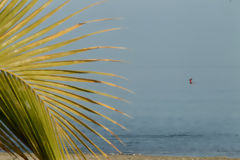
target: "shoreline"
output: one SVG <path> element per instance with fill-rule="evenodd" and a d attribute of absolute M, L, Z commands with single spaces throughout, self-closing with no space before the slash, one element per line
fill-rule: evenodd
<path fill-rule="evenodd" d="M 240 158 L 234 158 L 220 157 L 199 157 L 181 156 L 153 156 L 133 154 L 134 155 L 121 155 L 115 154 L 117 155 L 110 155 L 112 154 L 108 155 L 111 160 L 239 160 Z M 13 157 L 8 154 L 9 153 L 4 152 L 0 152 L 0 160 L 23 160 L 23 159 L 18 157 L 18 158 Z M 91 160 L 95 160 L 94 156 L 92 155 L 87 154 L 86 157 Z M 100 155 L 98 156 L 103 160 L 104 160 L 104 157 Z M 32 160 L 30 157 L 29 160 Z"/>

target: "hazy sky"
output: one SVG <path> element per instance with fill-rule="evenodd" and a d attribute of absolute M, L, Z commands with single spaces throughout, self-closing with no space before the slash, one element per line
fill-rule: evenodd
<path fill-rule="evenodd" d="M 239 33 L 240 27 L 239 17 L 240 13 L 239 8 L 240 2 L 235 0 L 231 2 L 227 0 L 175 0 L 111 0 L 103 4 L 92 8 L 75 17 L 65 25 L 68 25 L 85 20 L 108 17 L 122 17 L 123 19 L 119 21 L 105 22 L 98 24 L 90 24 L 83 28 L 90 32 L 101 28 L 115 27 L 122 27 L 121 31 L 101 35 L 101 40 L 97 40 L 99 36 L 91 38 L 92 43 L 100 44 L 102 43 L 107 44 L 109 43 L 128 47 L 130 55 L 125 58 L 133 64 L 142 64 L 142 62 L 153 65 L 202 65 L 238 65 L 239 51 L 239 42 L 240 37 Z M 72 0 L 65 8 L 62 12 L 58 13 L 55 17 L 59 17 L 66 15 L 97 1 L 93 0 L 88 1 Z M 55 1 L 56 4 L 60 2 Z M 82 33 L 81 31 L 77 33 Z"/>
<path fill-rule="evenodd" d="M 232 0 L 231 4 L 228 0 L 181 0 L 183 1 L 175 0 L 112 0 L 104 4 L 91 9 L 85 12 L 85 18 L 106 17 L 123 17 L 124 19 L 119 22 L 112 22 L 112 24 L 123 28 L 120 35 L 111 40 L 122 43 L 131 49 L 130 52 L 134 54 L 134 55 L 126 57 L 133 63 L 139 63 L 143 60 L 149 64 L 168 65 L 238 65 L 239 37 L 239 30 L 240 26 L 239 17 L 240 14 L 239 7 L 240 2 Z M 72 0 L 73 11 L 79 3 L 79 8 L 83 3 Z M 105 42 L 109 40 L 104 38 Z"/>

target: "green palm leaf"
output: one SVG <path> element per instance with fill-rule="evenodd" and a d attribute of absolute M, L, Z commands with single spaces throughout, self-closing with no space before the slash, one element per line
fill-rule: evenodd
<path fill-rule="evenodd" d="M 69 82 L 100 83 L 109 86 L 120 88 L 129 92 L 129 90 L 125 88 L 112 83 L 100 80 L 80 77 L 83 74 L 94 74 L 124 78 L 114 74 L 101 72 L 80 70 L 67 70 L 63 68 L 64 66 L 84 63 L 109 61 L 112 62 L 119 62 L 118 60 L 106 59 L 80 59 L 57 61 L 55 59 L 81 53 L 92 50 L 104 48 L 125 49 L 121 47 L 105 46 L 96 46 L 56 53 L 50 53 L 48 52 L 85 38 L 97 34 L 110 31 L 117 30 L 118 28 L 107 29 L 98 31 L 60 42 L 42 47 L 43 44 L 47 44 L 51 41 L 60 37 L 88 23 L 110 20 L 112 18 L 107 18 L 87 21 L 77 24 L 51 35 L 48 34 L 56 27 L 77 14 L 102 2 L 100 2 L 90 5 L 66 17 L 27 37 L 25 36 L 44 22 L 69 2 L 69 0 L 64 2 L 48 13 L 38 19 L 33 19 L 49 5 L 51 4 L 52 0 L 48 0 L 30 14 L 30 10 L 37 4 L 38 0 L 1 0 L 0 5 L 0 88 L 0 148 L 12 155 L 21 157 L 26 160 L 30 156 L 42 160 L 51 160 L 70 159 L 75 157 L 70 154 L 70 151 L 76 154 L 79 159 L 86 159 L 83 152 L 80 149 L 77 144 L 81 144 L 84 147 L 98 159 L 97 154 L 93 152 L 93 148 L 97 149 L 105 158 L 109 157 L 102 151 L 101 147 L 97 146 L 89 137 L 73 124 L 80 125 L 113 147 L 116 151 L 121 152 L 111 142 L 95 129 L 89 126 L 89 123 L 94 124 L 114 136 L 121 142 L 120 138 L 111 130 L 104 125 L 90 117 L 88 113 L 92 113 L 113 123 L 125 129 L 126 128 L 109 117 L 80 103 L 83 102 L 105 108 L 129 116 L 114 107 L 88 97 L 86 93 L 99 95 L 127 102 L 126 100 L 100 91 L 79 87 L 77 85 L 67 84 Z M 58 69 L 51 69 L 51 67 L 58 67 Z M 78 73 L 78 77 L 74 76 Z M 38 39 L 43 36 L 45 37 Z"/>

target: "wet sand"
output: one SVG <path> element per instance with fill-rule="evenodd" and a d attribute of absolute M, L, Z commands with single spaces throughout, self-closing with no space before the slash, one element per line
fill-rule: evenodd
<path fill-rule="evenodd" d="M 109 155 L 110 159 L 113 160 L 240 160 L 240 158 L 235 158 L 217 157 L 183 157 L 165 156 L 154 156 L 136 155 Z M 0 160 L 22 160 L 22 158 L 15 158 L 10 156 L 6 153 L 0 153 Z M 87 155 L 87 158 L 91 160 L 95 160 L 95 158 L 91 155 Z M 105 159 L 101 156 L 98 156 L 103 160 Z"/>

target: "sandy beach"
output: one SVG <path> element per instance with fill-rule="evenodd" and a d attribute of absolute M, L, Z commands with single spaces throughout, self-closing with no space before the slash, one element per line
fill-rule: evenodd
<path fill-rule="evenodd" d="M 155 156 L 137 155 L 109 155 L 110 159 L 113 160 L 240 160 L 240 158 L 236 158 L 218 157 L 183 157 L 165 156 Z M 16 157 L 11 157 L 9 154 L 5 153 L 0 153 L 0 160 L 23 160 L 22 158 Z M 95 158 L 91 155 L 87 155 L 87 158 L 91 160 L 95 160 Z M 103 160 L 105 159 L 101 156 L 98 156 Z M 31 157 L 30 159 L 32 160 Z"/>

